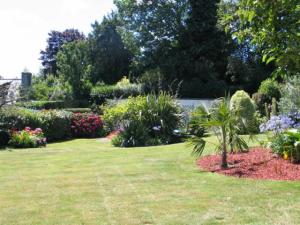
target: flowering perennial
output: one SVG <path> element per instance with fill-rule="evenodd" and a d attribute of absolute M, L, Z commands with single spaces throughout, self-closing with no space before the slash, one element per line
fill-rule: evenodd
<path fill-rule="evenodd" d="M 24 130 L 20 131 L 12 130 L 12 136 L 10 141 L 9 144 L 14 147 L 19 148 L 35 148 L 39 147 L 46 146 L 47 142 L 47 140 L 45 137 L 41 128 L 31 129 L 30 127 L 26 127 Z"/>
<path fill-rule="evenodd" d="M 275 133 L 281 133 L 288 129 L 293 128 L 299 128 L 300 126 L 300 114 L 296 114 L 294 113 L 292 114 L 286 115 L 272 116 L 270 120 L 260 125 L 260 132 L 264 133 L 262 132 L 272 131 Z"/>
<path fill-rule="evenodd" d="M 74 137 L 96 137 L 100 136 L 103 132 L 103 123 L 101 118 L 99 115 L 88 113 L 90 114 L 84 113 L 77 113 L 73 115 L 71 127 L 72 132 Z"/>

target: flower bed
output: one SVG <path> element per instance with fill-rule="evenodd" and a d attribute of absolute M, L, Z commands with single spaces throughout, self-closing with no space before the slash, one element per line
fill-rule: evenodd
<path fill-rule="evenodd" d="M 246 178 L 258 179 L 271 180 L 300 180 L 300 164 L 293 164 L 288 161 L 281 158 L 274 154 L 269 150 L 261 148 L 255 148 L 246 153 L 230 154 L 228 156 L 229 169 L 220 169 L 220 155 L 211 155 L 202 157 L 197 163 L 200 167 L 206 171 L 214 172 L 226 175 L 231 176 Z"/>
<path fill-rule="evenodd" d="M 10 145 L 16 148 L 34 148 L 46 146 L 47 141 L 43 133 L 42 129 L 38 128 L 33 130 L 29 127 L 26 127 L 24 130 L 20 131 L 12 131 L 12 136 L 10 142 L 9 140 L 9 145 Z"/>

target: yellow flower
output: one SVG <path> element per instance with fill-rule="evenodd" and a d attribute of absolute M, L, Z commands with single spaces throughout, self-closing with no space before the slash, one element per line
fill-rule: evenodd
<path fill-rule="evenodd" d="M 287 152 L 285 150 L 283 153 L 283 158 L 286 160 L 290 159 L 289 158 L 289 156 Z"/>

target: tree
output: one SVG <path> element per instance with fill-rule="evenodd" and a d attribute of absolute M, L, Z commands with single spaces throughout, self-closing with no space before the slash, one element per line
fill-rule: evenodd
<path fill-rule="evenodd" d="M 185 25 L 185 22 L 189 6 L 188 0 L 180 0 L 176 1 L 168 0 L 164 0 L 148 1 L 146 0 L 138 1 L 116 0 L 114 1 L 117 6 L 120 19 L 124 25 L 124 29 L 130 38 L 131 47 L 133 44 L 137 49 L 135 57 L 134 65 L 138 71 L 137 76 L 142 74 L 146 69 L 154 69 L 158 67 L 163 67 L 163 65 L 170 65 L 171 61 L 169 57 L 175 53 L 172 50 L 177 44 L 180 32 Z"/>
<path fill-rule="evenodd" d="M 231 49 L 230 47 L 231 39 L 227 37 L 224 31 L 218 28 L 218 0 L 212 0 L 208 1 L 204 0 L 190 0 L 190 9 L 189 16 L 186 22 L 187 25 L 181 35 L 179 41 L 179 50 L 178 52 L 183 61 L 183 71 L 180 78 L 187 77 L 191 78 L 195 77 L 199 78 L 205 82 L 212 79 L 224 79 L 227 63 L 227 58 L 230 54 Z"/>
<path fill-rule="evenodd" d="M 274 1 L 264 0 L 257 1 L 253 0 L 239 0 L 237 5 L 238 7 L 233 17 L 228 14 L 228 21 L 236 21 L 238 18 L 237 29 L 233 36 L 235 36 L 242 40 L 248 39 L 263 55 L 262 60 L 266 63 L 275 62 L 277 66 L 277 74 L 284 75 L 289 75 L 294 74 L 300 70 L 300 57 L 299 53 L 300 49 L 300 35 L 299 37 L 300 29 L 299 23 L 300 17 L 300 2 L 297 0 L 278 0 Z"/>
<path fill-rule="evenodd" d="M 62 32 L 56 31 L 51 31 L 48 35 L 50 36 L 47 40 L 47 44 L 46 49 L 41 51 L 40 53 L 41 55 L 40 60 L 42 61 L 43 69 L 44 76 L 51 74 L 57 75 L 57 68 L 56 59 L 57 53 L 61 50 L 63 45 L 66 43 L 72 42 L 78 40 L 84 40 L 85 38 L 84 34 L 75 29 L 66 29 L 66 30 Z"/>
<path fill-rule="evenodd" d="M 128 49 L 125 47 L 120 35 L 117 30 L 117 27 L 119 22 L 117 19 L 114 13 L 108 17 L 104 17 L 102 23 L 95 22 L 92 26 L 93 29 L 89 36 L 90 56 L 91 62 L 93 66 L 92 73 L 92 82 L 95 83 L 100 82 L 104 82 L 110 84 L 116 83 L 118 81 L 124 76 L 128 76 L 132 56 Z"/>
<path fill-rule="evenodd" d="M 240 150 L 248 149 L 247 143 L 243 138 L 239 136 L 239 128 L 235 125 L 239 122 L 242 121 L 242 117 L 230 109 L 230 102 L 229 98 L 221 98 L 219 102 L 214 106 L 206 117 L 206 112 L 203 116 L 203 118 L 208 118 L 205 120 L 201 120 L 199 126 L 212 130 L 217 137 L 219 143 L 217 145 L 217 149 L 221 151 L 221 168 L 228 168 L 227 157 L 227 153 L 229 148 L 233 149 L 236 148 Z M 194 137 L 190 139 L 190 143 L 194 146 L 193 153 L 198 156 L 201 156 L 205 148 L 206 142 L 204 138 L 200 137 Z"/>
<path fill-rule="evenodd" d="M 84 40 L 80 40 L 65 44 L 62 48 L 57 55 L 58 74 L 62 79 L 66 81 L 70 84 L 72 88 L 73 98 L 76 99 L 84 99 L 89 98 L 90 94 L 91 85 L 90 81 L 91 77 L 91 67 L 89 57 L 88 46 L 88 42 Z"/>

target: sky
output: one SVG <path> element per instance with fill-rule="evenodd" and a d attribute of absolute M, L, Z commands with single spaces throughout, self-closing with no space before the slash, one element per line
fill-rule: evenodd
<path fill-rule="evenodd" d="M 87 34 L 91 31 L 91 24 L 95 21 L 101 21 L 104 15 L 110 12 L 114 9 L 113 0 L 7 0 L 1 0 L 0 9 L 0 76 L 7 78 L 21 77 L 21 72 L 25 69 L 35 74 L 39 72 L 41 65 L 39 58 L 40 54 L 40 50 L 45 49 L 48 33 L 52 30 L 62 31 L 69 28 L 75 28 Z"/>

